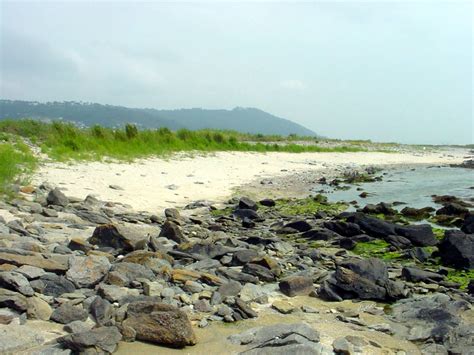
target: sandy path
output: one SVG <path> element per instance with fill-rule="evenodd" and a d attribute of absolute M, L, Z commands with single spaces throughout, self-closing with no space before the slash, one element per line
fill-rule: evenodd
<path fill-rule="evenodd" d="M 192 157 L 184 155 L 177 155 L 168 160 L 157 158 L 141 160 L 133 163 L 102 163 L 98 162 L 69 164 L 57 163 L 45 163 L 34 177 L 33 183 L 38 184 L 47 181 L 64 189 L 68 195 L 84 198 L 89 194 L 94 194 L 104 200 L 117 201 L 129 204 L 136 210 L 144 210 L 156 213 L 170 206 L 183 206 L 192 201 L 203 199 L 214 201 L 221 201 L 231 195 L 234 188 L 270 177 L 279 177 L 307 171 L 321 172 L 321 176 L 342 168 L 369 165 L 415 164 L 444 164 L 461 162 L 465 151 L 460 149 L 454 151 L 399 153 L 377 153 L 373 152 L 347 153 L 270 153 L 220 152 L 216 154 Z M 109 185 L 117 185 L 124 190 L 111 189 Z"/>

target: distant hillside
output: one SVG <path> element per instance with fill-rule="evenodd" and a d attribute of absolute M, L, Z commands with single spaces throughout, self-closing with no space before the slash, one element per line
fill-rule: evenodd
<path fill-rule="evenodd" d="M 288 135 L 293 134 L 304 136 L 316 136 L 316 133 L 292 121 L 274 116 L 261 110 L 253 108 L 242 108 L 238 107 L 231 110 L 210 110 L 197 108 L 172 110 L 140 109 L 92 103 L 70 102 L 53 102 L 43 103 L 27 101 L 0 100 L 0 120 L 5 119 L 33 118 L 38 119 L 60 119 L 74 122 L 87 126 L 91 126 L 97 124 L 109 127 L 119 127 L 127 123 L 133 123 L 142 128 L 152 128 L 167 127 L 173 130 L 184 128 L 194 130 L 207 128 L 229 130 L 235 130 L 243 133 Z"/>

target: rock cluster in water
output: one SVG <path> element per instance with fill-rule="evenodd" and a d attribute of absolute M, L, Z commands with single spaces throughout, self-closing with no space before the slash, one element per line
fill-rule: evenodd
<path fill-rule="evenodd" d="M 397 214 L 388 204 L 370 205 L 358 212 L 289 214 L 281 212 L 275 200 L 267 199 L 257 202 L 247 198 L 234 199 L 217 211 L 209 204 L 200 202 L 188 206 L 192 213 L 182 214 L 172 207 L 164 211 L 165 217 L 135 212 L 122 204 L 101 201 L 92 196 L 80 200 L 66 196 L 60 189 L 44 184 L 31 191 L 30 198 L 13 200 L 0 206 L 14 217 L 10 221 L 0 220 L 0 353 L 31 351 L 39 354 L 62 353 L 112 353 L 119 342 L 139 340 L 179 349 L 197 343 L 192 323 L 204 328 L 211 322 L 232 322 L 258 317 L 260 307 L 271 307 L 277 312 L 285 314 L 296 311 L 284 297 L 308 296 L 335 302 L 346 300 L 372 300 L 392 305 L 386 315 L 378 308 L 378 313 L 397 326 L 382 325 L 369 327 L 355 315 L 338 315 L 337 320 L 417 343 L 424 353 L 466 354 L 473 349 L 474 326 L 461 315 L 472 307 L 474 285 L 472 280 L 466 289 L 447 279 L 448 267 L 466 270 L 474 269 L 474 215 L 457 201 L 445 197 L 439 210 L 404 208 L 403 216 L 443 216 L 457 227 L 447 229 L 441 243 L 428 223 L 408 225 L 378 218 L 373 216 Z M 257 328 L 232 336 L 226 341 L 241 345 L 243 354 L 287 354 L 293 352 L 304 354 L 350 354 L 364 352 L 365 346 L 376 346 L 358 335 L 334 339 L 331 349 L 320 342 L 320 334 L 305 322 L 294 324 L 279 324 Z M 396 260 L 357 255 L 350 250 L 378 241 L 388 243 L 389 252 L 397 256 Z M 53 340 L 46 339 L 27 325 L 38 320 L 58 330 Z M 314 311 L 303 307 L 302 312 Z"/>

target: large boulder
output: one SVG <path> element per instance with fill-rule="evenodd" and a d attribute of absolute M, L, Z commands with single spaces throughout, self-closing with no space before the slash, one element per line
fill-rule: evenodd
<path fill-rule="evenodd" d="M 155 279 L 155 275 L 150 269 L 143 265 L 125 262 L 120 262 L 122 263 L 117 263 L 112 266 L 106 280 L 108 283 L 120 286 L 128 286 L 131 282 L 136 280 L 140 278 L 144 279 L 151 280 Z"/>
<path fill-rule="evenodd" d="M 414 282 L 421 282 L 421 281 L 429 283 L 435 283 L 441 281 L 445 278 L 443 275 L 429 271 L 423 270 L 413 267 L 404 267 L 402 270 L 402 276 L 409 281 Z"/>
<path fill-rule="evenodd" d="M 438 247 L 440 256 L 443 264 L 457 268 L 472 269 L 474 268 L 474 234 L 466 234 L 460 231 L 454 230 L 446 230 L 444 238 Z"/>
<path fill-rule="evenodd" d="M 435 238 L 434 234 L 430 225 L 426 224 L 419 224 L 421 225 L 400 226 L 396 226 L 395 229 L 396 234 L 404 237 L 410 240 L 414 246 L 433 246 L 438 244 L 438 240 Z"/>
<path fill-rule="evenodd" d="M 54 321 L 58 323 L 65 324 L 78 320 L 85 321 L 88 317 L 88 312 L 81 307 L 72 305 L 71 303 L 64 303 L 59 307 L 54 310 L 50 318 Z"/>
<path fill-rule="evenodd" d="M 293 297 L 299 295 L 308 295 L 314 288 L 312 279 L 308 277 L 295 275 L 296 276 L 290 276 L 286 278 L 279 283 L 279 287 L 281 292 L 290 297 Z"/>
<path fill-rule="evenodd" d="M 462 316 L 470 307 L 469 303 L 465 301 L 451 299 L 448 295 L 442 294 L 434 294 L 434 295 L 408 299 L 399 301 L 391 307 L 391 313 L 390 318 L 394 321 L 398 323 L 395 329 L 397 338 L 406 339 L 418 343 L 436 343 L 442 345 L 446 350 L 440 353 L 460 354 L 472 354 L 472 340 L 474 337 L 474 329 L 471 324 L 465 322 Z"/>
<path fill-rule="evenodd" d="M 387 267 L 384 262 L 377 258 L 361 259 L 352 258 L 338 264 L 333 275 L 322 284 L 318 292 L 319 296 L 324 299 L 334 301 L 339 301 L 343 299 L 351 299 L 353 298 L 379 300 L 384 301 L 398 299 L 405 296 L 404 288 L 402 283 L 389 280 Z"/>
<path fill-rule="evenodd" d="M 465 207 L 457 203 L 446 203 L 444 206 L 436 211 L 436 215 L 440 215 L 457 216 L 462 217 L 469 213 L 469 210 Z"/>
<path fill-rule="evenodd" d="M 340 221 L 327 221 L 323 223 L 324 227 L 333 231 L 338 234 L 346 237 L 350 237 L 362 234 L 360 227 L 357 224 L 348 222 Z"/>
<path fill-rule="evenodd" d="M 181 348 L 188 345 L 192 345 L 196 344 L 196 338 L 190 322 L 187 316 L 184 312 L 173 306 L 162 303 L 148 302 L 135 302 L 128 305 L 127 317 L 123 324 L 124 327 L 129 327 L 135 330 L 136 334 L 136 339 L 177 348 Z"/>
<path fill-rule="evenodd" d="M 57 297 L 64 293 L 69 293 L 74 292 L 76 288 L 74 284 L 63 276 L 59 276 L 55 274 L 49 273 L 42 276 L 39 280 L 35 280 L 30 283 L 35 285 L 36 289 L 40 292 L 46 295 L 50 296 Z"/>
<path fill-rule="evenodd" d="M 93 255 L 89 256 L 72 256 L 69 260 L 70 267 L 66 274 L 66 278 L 73 282 L 78 288 L 86 288 L 94 286 L 102 280 L 109 270 L 111 266 L 109 260 L 104 256 L 96 256 Z"/>
<path fill-rule="evenodd" d="M 377 218 L 371 217 L 361 213 L 357 213 L 350 217 L 346 220 L 358 224 L 360 228 L 364 231 L 370 236 L 380 238 L 384 238 L 388 236 L 397 234 L 395 230 L 396 225 L 392 223 L 381 220 Z"/>
<path fill-rule="evenodd" d="M 144 249 L 151 235 L 153 234 L 154 230 L 149 227 L 136 226 L 121 224 L 105 224 L 95 228 L 93 235 L 88 240 L 89 243 L 101 247 L 105 247 L 117 249 L 119 251 L 129 252 L 135 250 Z"/>
<path fill-rule="evenodd" d="M 180 227 L 175 223 L 171 221 L 168 220 L 163 224 L 159 237 L 164 237 L 168 239 L 172 240 L 178 244 L 183 242 L 187 240 L 186 239 L 182 232 Z"/>
<path fill-rule="evenodd" d="M 113 353 L 116 349 L 118 342 L 123 338 L 116 326 L 112 326 L 110 327 L 101 327 L 82 332 L 67 335 L 58 339 L 58 342 L 66 348 L 71 350 L 76 353 L 100 354 L 101 353 Z"/>
<path fill-rule="evenodd" d="M 232 335 L 227 339 L 232 343 L 247 346 L 246 350 L 240 353 L 247 355 L 275 355 L 294 354 L 317 355 L 323 353 L 323 346 L 319 343 L 320 337 L 318 332 L 305 323 L 285 324 L 287 323 L 253 328 L 238 334 Z"/>

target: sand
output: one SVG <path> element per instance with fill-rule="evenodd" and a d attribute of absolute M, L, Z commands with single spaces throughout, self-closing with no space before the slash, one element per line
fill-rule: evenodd
<path fill-rule="evenodd" d="M 202 200 L 221 202 L 230 197 L 240 186 L 252 184 L 257 190 L 262 180 L 274 178 L 287 180 L 286 189 L 290 188 L 295 174 L 308 173 L 324 176 L 330 176 L 344 169 L 368 166 L 432 164 L 439 165 L 462 162 L 465 150 L 458 149 L 447 151 L 418 151 L 399 153 L 360 152 L 356 153 L 278 153 L 219 152 L 214 154 L 201 155 L 177 154 L 167 159 L 157 158 L 139 160 L 132 163 L 114 162 L 44 163 L 33 178 L 33 184 L 39 184 L 46 181 L 63 189 L 67 195 L 84 198 L 91 193 L 103 200 L 116 201 L 131 205 L 135 210 L 159 213 L 165 208 L 173 206 L 182 207 L 193 201 Z"/>

